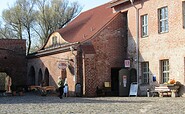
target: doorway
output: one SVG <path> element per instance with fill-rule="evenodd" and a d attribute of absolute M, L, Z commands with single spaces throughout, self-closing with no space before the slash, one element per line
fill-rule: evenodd
<path fill-rule="evenodd" d="M 119 70 L 122 68 L 112 68 L 111 71 L 111 90 L 112 96 L 119 96 Z"/>

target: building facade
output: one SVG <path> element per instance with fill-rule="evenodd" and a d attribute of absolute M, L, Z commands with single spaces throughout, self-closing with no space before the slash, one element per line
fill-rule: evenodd
<path fill-rule="evenodd" d="M 112 0 L 110 7 L 112 7 L 114 12 L 118 12 L 127 13 L 128 37 L 128 49 L 127 53 L 129 59 L 133 60 L 132 67 L 136 68 L 138 72 L 138 81 L 140 85 L 140 95 L 146 94 L 146 90 L 152 85 L 153 81 L 153 77 L 156 76 L 158 84 L 162 84 L 166 82 L 171 79 L 175 79 L 183 84 L 185 83 L 185 34 L 184 23 L 185 25 L 185 1 L 181 0 L 135 0 L 133 3 L 129 0 Z M 185 88 L 182 88 L 181 96 Z"/>
<path fill-rule="evenodd" d="M 46 44 L 38 51 L 29 55 L 28 56 L 28 77 L 29 82 L 28 85 L 40 85 L 43 80 L 47 85 L 57 86 L 57 81 L 59 76 L 62 76 L 63 79 L 67 81 L 69 88 L 69 95 L 74 96 L 76 92 L 76 84 L 80 84 L 81 86 L 80 90 L 82 95 L 89 96 L 96 96 L 97 87 L 99 88 L 103 88 L 105 82 L 112 82 L 110 86 L 116 86 L 115 93 L 118 91 L 118 79 L 119 71 L 124 65 L 124 61 L 127 57 L 127 34 L 126 23 L 127 25 L 126 13 L 112 13 L 112 9 L 108 8 L 110 4 L 108 3 L 92 9 L 82 13 L 65 27 L 56 31 L 50 35 Z"/>

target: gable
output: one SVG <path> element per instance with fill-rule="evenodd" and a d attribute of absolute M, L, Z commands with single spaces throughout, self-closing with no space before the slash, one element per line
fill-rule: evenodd
<path fill-rule="evenodd" d="M 55 32 L 51 34 L 45 46 L 43 47 L 46 48 L 55 47 L 60 45 L 68 43 L 68 42 L 63 39 L 62 36 L 57 32 Z"/>

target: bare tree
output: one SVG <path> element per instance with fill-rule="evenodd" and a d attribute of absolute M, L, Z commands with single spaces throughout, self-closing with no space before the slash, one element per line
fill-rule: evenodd
<path fill-rule="evenodd" d="M 22 16 L 21 9 L 19 7 L 15 6 L 14 7 L 4 10 L 2 14 L 3 19 L 6 24 L 7 27 L 9 28 L 6 28 L 16 33 L 16 37 L 19 39 L 22 39 L 22 31 L 23 33 L 22 26 L 23 28 L 22 23 L 22 19 L 21 21 Z"/>
<path fill-rule="evenodd" d="M 50 34 L 57 29 L 61 28 L 64 26 L 80 13 L 81 9 L 80 5 L 76 2 L 71 3 L 67 0 L 17 0 L 13 6 L 3 11 L 2 17 L 4 21 L 5 25 L 4 27 L 0 27 L 0 36 L 5 37 L 14 37 L 18 39 L 22 39 L 24 38 L 28 39 L 27 46 L 27 55 L 30 51 L 30 47 L 31 49 L 33 39 L 38 39 L 37 42 L 40 42 L 40 45 L 43 45 Z M 39 46 L 35 42 L 36 45 L 33 46 Z"/>
<path fill-rule="evenodd" d="M 39 14 L 37 18 L 38 26 L 41 29 L 38 29 L 37 28 L 36 33 L 42 33 L 42 35 L 39 35 L 42 42 L 43 43 L 45 43 L 46 40 L 49 35 L 50 34 L 57 29 L 59 29 L 66 25 L 69 22 L 75 17 L 79 14 L 82 8 L 78 3 L 79 2 L 75 2 L 71 3 L 67 0 L 38 0 L 37 5 L 39 10 Z M 37 31 L 40 30 L 42 31 Z"/>
<path fill-rule="evenodd" d="M 0 38 L 3 39 L 11 39 L 16 38 L 16 36 L 15 32 L 11 31 L 12 30 L 8 28 L 10 28 L 9 25 L 4 25 L 4 27 L 0 27 Z"/>
<path fill-rule="evenodd" d="M 31 46 L 31 32 L 33 31 L 31 31 L 33 27 L 34 23 L 35 21 L 36 23 L 35 17 L 36 19 L 36 11 L 34 10 L 34 6 L 36 2 L 36 0 L 17 0 L 17 8 L 18 6 L 21 10 L 22 16 L 21 18 L 22 24 L 26 33 L 27 33 L 28 40 L 28 44 L 27 53 L 29 53 Z"/>

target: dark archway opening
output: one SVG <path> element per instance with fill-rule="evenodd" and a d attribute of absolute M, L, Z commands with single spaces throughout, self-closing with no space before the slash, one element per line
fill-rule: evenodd
<path fill-rule="evenodd" d="M 134 68 L 133 67 L 130 71 L 130 83 L 135 82 L 137 82 L 137 70 Z"/>
<path fill-rule="evenodd" d="M 44 82 L 45 84 L 43 85 L 48 86 L 49 86 L 49 72 L 47 68 L 45 70 L 44 78 Z"/>
<path fill-rule="evenodd" d="M 122 68 L 112 68 L 111 71 L 111 90 L 112 96 L 118 96 L 119 94 L 119 70 Z"/>
<path fill-rule="evenodd" d="M 43 76 L 41 68 L 39 71 L 38 78 L 38 85 L 42 85 Z"/>
<path fill-rule="evenodd" d="M 29 71 L 27 82 L 27 84 L 28 86 L 33 85 L 35 85 L 35 70 L 33 66 L 32 66 Z"/>

